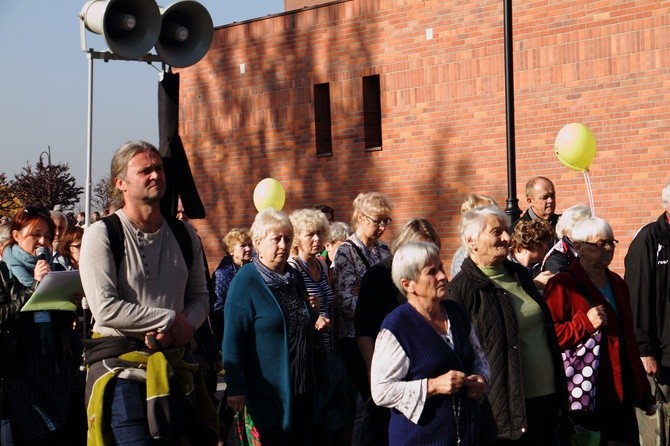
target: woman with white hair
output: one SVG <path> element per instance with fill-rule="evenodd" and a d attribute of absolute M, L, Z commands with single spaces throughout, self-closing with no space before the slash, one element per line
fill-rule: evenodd
<path fill-rule="evenodd" d="M 572 239 L 572 229 L 576 223 L 586 218 L 591 217 L 591 209 L 581 203 L 566 209 L 556 223 L 556 234 L 559 240 L 549 251 L 545 256 L 543 262 L 542 271 L 548 271 L 554 274 L 567 268 L 578 255 L 574 247 Z"/>
<path fill-rule="evenodd" d="M 284 213 L 268 208 L 258 213 L 250 230 L 257 257 L 239 269 L 230 285 L 224 310 L 223 358 L 228 392 L 227 404 L 236 411 L 241 412 L 246 404 L 259 433 L 261 444 L 266 445 L 305 444 L 309 429 L 315 421 L 317 379 L 315 364 L 315 329 L 316 316 L 308 307 L 306 290 L 299 272 L 288 264 L 293 238 L 293 227 L 289 218 Z"/>
<path fill-rule="evenodd" d="M 560 353 L 550 313 L 525 267 L 507 259 L 510 239 L 506 215 L 497 207 L 484 207 L 463 213 L 460 229 L 462 242 L 470 255 L 464 260 L 461 271 L 450 283 L 449 298 L 460 302 L 467 309 L 491 368 L 492 379 L 488 397 L 483 403 L 482 410 L 491 409 L 498 429 L 497 440 L 505 444 L 526 445 L 530 446 L 555 444 L 559 410 L 566 402 L 566 385 Z"/>
<path fill-rule="evenodd" d="M 572 238 L 578 257 L 564 272 L 558 274 L 548 282 L 544 295 L 553 317 L 559 343 L 562 349 L 569 349 L 587 341 L 596 331 L 601 330 L 600 361 L 597 371 L 595 408 L 593 412 L 581 411 L 572 413 L 572 417 L 576 424 L 601 433 L 601 441 L 630 445 L 638 445 L 638 430 L 634 406 L 647 409 L 655 402 L 640 358 L 633 327 L 628 286 L 621 277 L 609 269 L 618 242 L 615 238 L 611 227 L 604 219 L 589 217 L 578 222 L 572 229 Z"/>
<path fill-rule="evenodd" d="M 372 395 L 376 404 L 393 408 L 389 425 L 389 445 L 478 445 L 480 430 L 479 401 L 485 396 L 489 373 L 489 367 L 470 322 L 469 316 L 461 304 L 445 299 L 447 292 L 447 279 L 437 246 L 427 242 L 411 242 L 401 246 L 395 253 L 392 268 L 393 281 L 408 301 L 393 310 L 384 320 L 376 341 L 372 360 L 371 377 Z"/>

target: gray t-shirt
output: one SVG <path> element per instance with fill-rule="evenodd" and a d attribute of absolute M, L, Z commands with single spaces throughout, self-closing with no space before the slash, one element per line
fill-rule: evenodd
<path fill-rule="evenodd" d="M 82 242 L 80 261 L 80 273 L 85 295 L 95 321 L 93 331 L 106 336 L 132 336 L 143 340 L 145 333 L 155 330 L 161 332 L 169 330 L 178 312 L 184 312 L 195 330 L 205 321 L 209 307 L 205 273 L 201 243 L 192 226 L 186 224 L 193 245 L 193 263 L 188 271 L 179 244 L 166 221 L 156 233 L 148 234 L 134 228 L 122 210 L 117 213 L 121 221 L 125 238 L 125 255 L 119 267 L 118 277 L 106 227 L 103 222 L 96 222 L 86 229 Z"/>

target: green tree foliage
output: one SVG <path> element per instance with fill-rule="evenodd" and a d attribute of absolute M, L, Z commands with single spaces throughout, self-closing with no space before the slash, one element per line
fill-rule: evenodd
<path fill-rule="evenodd" d="M 98 181 L 93 189 L 92 203 L 92 207 L 96 210 L 102 211 L 108 209 L 112 201 L 112 193 L 113 189 L 109 175 L 107 175 Z"/>
<path fill-rule="evenodd" d="M 14 179 L 10 184 L 10 189 L 23 206 L 30 205 L 41 206 L 51 210 L 58 203 L 65 209 L 70 208 L 79 202 L 79 197 L 83 192 L 83 187 L 76 186 L 76 180 L 69 174 L 69 165 L 65 163 L 46 165 L 40 159 L 35 166 L 35 171 L 29 163 L 20 173 L 15 175 Z"/>

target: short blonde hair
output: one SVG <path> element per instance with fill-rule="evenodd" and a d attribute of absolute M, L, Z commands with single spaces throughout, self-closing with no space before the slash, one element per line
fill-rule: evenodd
<path fill-rule="evenodd" d="M 297 236 L 303 232 L 308 231 L 322 231 L 324 244 L 328 237 L 329 225 L 327 217 L 321 210 L 305 208 L 294 211 L 290 216 L 290 220 L 293 226 L 294 232 L 293 248 L 295 253 L 298 244 Z"/>
<path fill-rule="evenodd" d="M 249 229 L 245 228 L 233 228 L 224 236 L 223 240 L 224 248 L 228 254 L 232 254 L 237 243 L 241 244 L 248 240 L 251 241 L 251 235 Z"/>
<path fill-rule="evenodd" d="M 417 241 L 428 241 L 434 243 L 439 249 L 441 246 L 441 240 L 437 232 L 431 223 L 427 220 L 420 218 L 412 218 L 402 227 L 394 239 L 391 245 L 391 250 L 394 254 L 399 247 L 407 243 Z"/>
<path fill-rule="evenodd" d="M 388 214 L 392 211 L 393 206 L 389 198 L 384 194 L 377 192 L 369 192 L 367 193 L 361 193 L 354 199 L 353 203 L 354 211 L 352 217 L 352 226 L 357 229 L 358 223 L 358 219 L 360 215 L 367 215 L 371 214 L 378 215 L 383 215 Z"/>
<path fill-rule="evenodd" d="M 293 226 L 288 216 L 284 213 L 273 208 L 266 208 L 257 214 L 250 229 L 251 238 L 254 243 L 265 238 L 269 231 L 274 229 L 278 229 L 289 232 L 292 237 L 293 233 Z"/>
<path fill-rule="evenodd" d="M 499 206 L 495 199 L 487 195 L 479 194 L 470 194 L 464 201 L 461 206 L 460 211 L 461 215 L 467 211 L 475 209 L 479 207 L 490 206 Z"/>

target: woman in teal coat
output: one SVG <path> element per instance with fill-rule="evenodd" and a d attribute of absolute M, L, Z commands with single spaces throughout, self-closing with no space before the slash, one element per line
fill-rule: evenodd
<path fill-rule="evenodd" d="M 276 444 L 306 444 L 311 426 L 317 421 L 316 402 L 317 376 L 315 368 L 315 328 L 316 314 L 307 304 L 305 288 L 299 273 L 287 263 L 292 245 L 293 227 L 288 217 L 283 213 L 270 208 L 258 213 L 251 228 L 252 239 L 257 255 L 251 263 L 242 267 L 231 283 L 224 312 L 223 358 L 228 396 L 228 405 L 236 411 L 242 411 L 246 405 L 259 432 L 261 444 L 265 446 Z"/>

